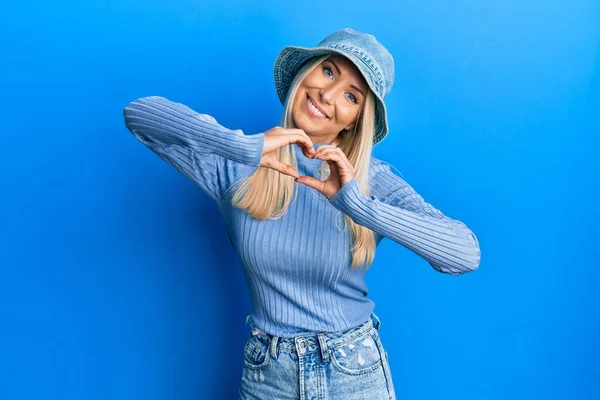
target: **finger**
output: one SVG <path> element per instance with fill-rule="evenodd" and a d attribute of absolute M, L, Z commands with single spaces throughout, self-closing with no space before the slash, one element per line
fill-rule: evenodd
<path fill-rule="evenodd" d="M 332 145 L 322 144 L 324 145 L 320 145 L 317 149 L 318 150 L 324 150 L 329 148 L 336 147 Z"/>
<path fill-rule="evenodd" d="M 320 155 L 326 155 L 330 156 L 333 155 L 349 163 L 345 154 L 340 148 L 336 147 L 332 147 L 332 148 L 323 149 L 322 151 L 317 154 Z"/>
<path fill-rule="evenodd" d="M 297 177 L 297 182 L 304 184 L 313 188 L 323 193 L 324 185 L 325 182 L 309 176 L 302 176 L 298 178 Z"/>
<path fill-rule="evenodd" d="M 316 154 L 316 158 L 322 159 L 325 160 L 331 160 L 338 161 L 344 158 L 339 152 L 334 150 L 335 149 L 326 149 L 322 150 Z"/>
<path fill-rule="evenodd" d="M 295 169 L 291 166 L 280 161 L 275 161 L 271 167 L 270 168 L 274 169 L 286 175 L 293 176 L 294 178 L 298 178 L 300 176 L 297 170 Z"/>
<path fill-rule="evenodd" d="M 333 149 L 337 149 L 340 151 L 342 150 L 338 147 L 334 145 L 322 145 L 317 148 L 317 154 L 319 154 L 321 152 Z"/>
<path fill-rule="evenodd" d="M 328 149 L 330 150 L 325 150 L 316 155 L 315 158 L 321 160 L 325 161 L 332 167 L 342 168 L 344 170 L 354 171 L 354 168 L 346 158 L 345 154 L 339 152 L 333 149 Z"/>
<path fill-rule="evenodd" d="M 283 144 L 289 144 L 294 143 L 298 145 L 301 149 L 304 155 L 311 158 L 314 157 L 315 150 L 311 141 L 299 133 L 294 133 L 292 134 L 288 134 L 284 137 L 285 143 Z"/>
<path fill-rule="evenodd" d="M 334 145 L 323 145 L 319 147 L 318 150 L 325 151 L 334 151 L 338 152 L 342 154 L 345 154 L 340 148 Z"/>
<path fill-rule="evenodd" d="M 311 154 L 315 154 L 316 150 L 314 149 L 314 145 L 312 141 L 308 135 L 306 134 L 304 130 L 300 129 L 293 129 L 293 131 L 295 131 L 298 136 L 298 142 Z"/>
<path fill-rule="evenodd" d="M 310 152 L 304 147 L 302 147 L 302 151 L 305 157 L 310 158 L 314 158 L 315 154 L 314 152 Z"/>

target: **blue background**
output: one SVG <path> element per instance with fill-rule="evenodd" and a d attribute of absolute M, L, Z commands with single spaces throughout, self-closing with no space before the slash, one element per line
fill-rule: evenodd
<path fill-rule="evenodd" d="M 367 279 L 382 325 L 381 335 L 388 352 L 399 399 L 600 399 L 598 222 L 600 103 L 600 3 L 594 0 L 420 1 L 332 1 L 68 1 L 6 4 L 0 14 L 0 101 L 2 152 L 0 159 L 0 399 L 235 399 L 243 367 L 242 350 L 249 330 L 243 325 L 251 307 L 243 275 L 214 204 L 201 190 L 139 143 L 125 127 L 121 110 L 130 100 L 147 95 L 161 95 L 213 116 L 223 125 L 252 135 L 278 125 L 282 108 L 274 91 L 272 65 L 284 45 L 313 46 L 333 30 L 348 27 L 373 34 L 390 49 L 396 61 L 396 82 L 387 98 L 390 133 L 373 154 L 394 165 L 423 197 L 447 215 L 465 222 L 478 236 L 483 253 L 479 270 L 459 277 L 437 273 L 422 258 L 388 239 L 383 241 Z"/>

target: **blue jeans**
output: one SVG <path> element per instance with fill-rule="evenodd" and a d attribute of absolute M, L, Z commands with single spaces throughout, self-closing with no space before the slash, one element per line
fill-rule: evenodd
<path fill-rule="evenodd" d="M 313 335 L 284 338 L 273 336 L 259 329 L 250 321 L 251 332 L 244 348 L 244 366 L 240 390 L 240 399 L 314 400 L 351 400 L 360 399 L 395 400 L 395 394 L 386 350 L 383 347 L 379 334 L 380 320 L 373 312 L 368 321 L 357 327 L 338 332 L 320 333 Z"/>

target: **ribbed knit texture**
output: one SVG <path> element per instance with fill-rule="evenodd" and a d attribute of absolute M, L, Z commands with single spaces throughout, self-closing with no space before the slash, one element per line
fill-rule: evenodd
<path fill-rule="evenodd" d="M 388 165 L 372 156 L 369 174 L 370 195 L 365 195 L 354 178 L 329 200 L 317 190 L 300 183 L 296 184 L 297 195 L 282 218 L 271 220 L 256 220 L 243 211 L 231 206 L 231 199 L 242 179 L 253 174 L 259 167 L 264 141 L 264 133 L 246 135 L 240 130 L 231 130 L 219 125 L 211 115 L 197 113 L 187 106 L 156 96 L 137 99 L 124 108 L 125 124 L 138 140 L 194 182 L 217 203 L 234 249 L 243 267 L 252 302 L 251 317 L 256 326 L 268 333 L 282 337 L 350 329 L 368 321 L 375 304 L 369 299 L 364 277 L 365 269 L 351 269 L 351 232 L 344 229 L 343 215 L 347 214 L 357 223 L 374 231 L 377 245 L 386 237 L 410 249 L 425 259 L 437 271 L 457 276 L 476 269 L 480 261 L 480 248 L 476 237 L 462 222 L 449 218 L 424 200 L 407 182 L 393 173 Z M 317 177 L 322 160 L 306 158 L 298 145 L 292 145 L 299 174 Z M 325 143 L 315 143 L 315 148 Z"/>

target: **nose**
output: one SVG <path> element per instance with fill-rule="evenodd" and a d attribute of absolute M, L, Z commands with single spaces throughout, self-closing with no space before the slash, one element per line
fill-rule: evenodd
<path fill-rule="evenodd" d="M 335 97 L 336 86 L 335 83 L 332 83 L 328 85 L 323 87 L 319 90 L 319 94 L 322 102 L 329 104 L 332 104 Z"/>

